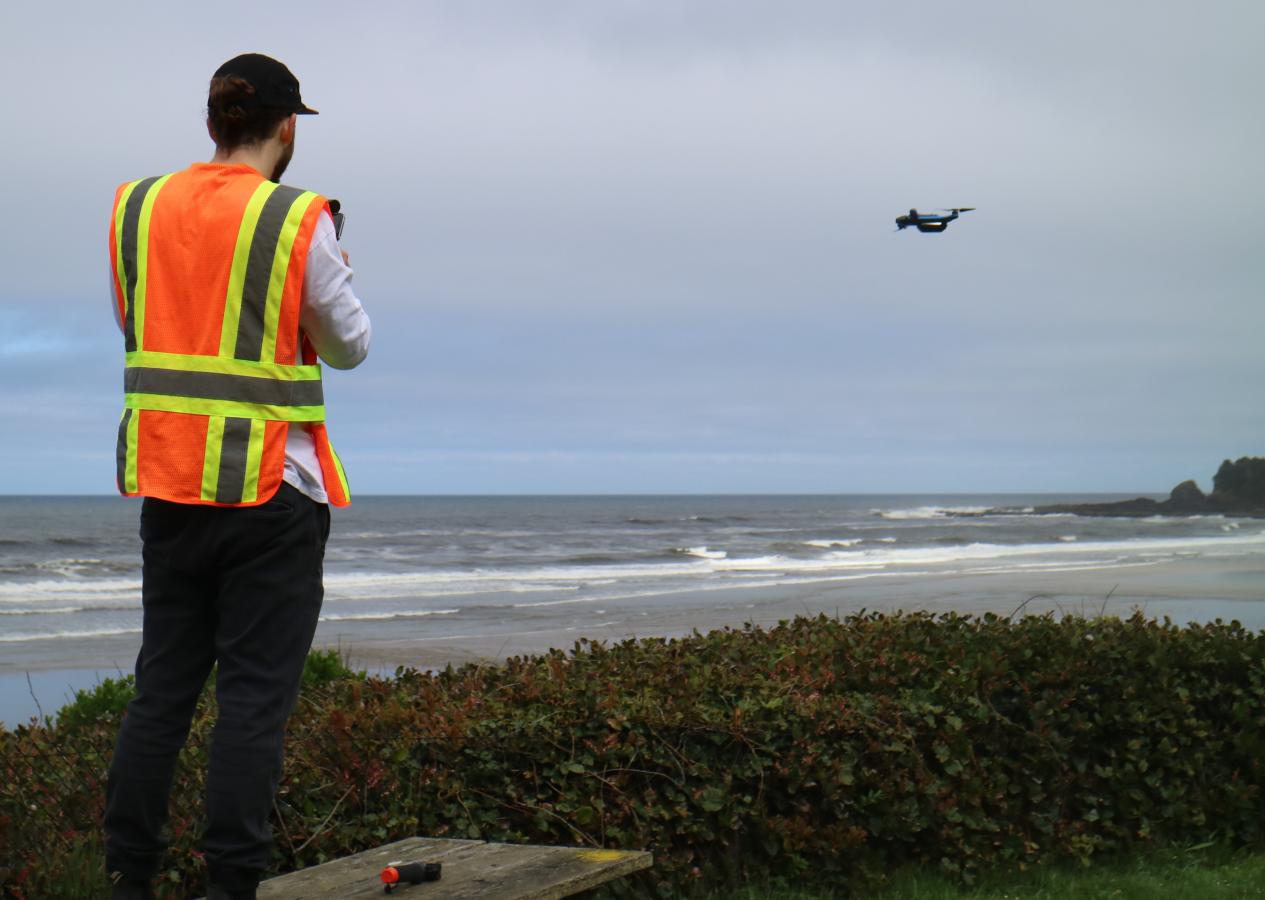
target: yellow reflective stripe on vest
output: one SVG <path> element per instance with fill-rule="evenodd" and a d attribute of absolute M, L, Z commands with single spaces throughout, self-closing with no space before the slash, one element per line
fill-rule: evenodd
<path fill-rule="evenodd" d="M 219 352 L 221 357 L 233 357 L 235 350 L 242 306 L 243 290 L 253 241 L 260 213 L 264 204 L 279 185 L 266 181 L 261 183 L 248 203 L 240 225 L 227 289 Z"/>
<path fill-rule="evenodd" d="M 136 289 L 133 303 L 134 313 L 134 330 L 137 350 L 144 346 L 144 327 L 147 272 L 149 224 L 155 199 L 163 186 L 171 176 L 167 175 L 158 179 L 150 190 L 146 192 L 140 211 L 137 235 L 137 276 Z"/>
<path fill-rule="evenodd" d="M 241 502 L 253 503 L 257 500 L 261 465 L 265 444 L 266 422 L 259 420 L 251 420 L 249 438 L 246 452 L 244 489 Z"/>
<path fill-rule="evenodd" d="M 303 219 L 312 203 L 319 196 L 312 192 L 302 192 L 292 202 L 283 221 L 275 249 L 266 298 L 262 347 L 257 357 L 250 357 L 264 361 L 276 359 L 277 334 L 283 296 L 293 250 Z"/>
<path fill-rule="evenodd" d="M 205 447 L 200 496 L 203 500 L 215 501 L 218 485 L 224 429 L 226 420 L 224 416 L 211 416 L 208 421 L 208 426 Z"/>
<path fill-rule="evenodd" d="M 135 493 L 137 489 L 137 441 L 139 417 L 133 409 L 124 409 L 119 427 L 116 451 L 116 475 L 119 488 L 123 493 Z"/>
<path fill-rule="evenodd" d="M 273 405 L 214 399 L 140 393 L 125 393 L 124 406 L 129 409 L 177 412 L 195 415 L 219 416 L 290 422 L 321 422 L 325 419 L 323 406 L 297 406 Z"/>
<path fill-rule="evenodd" d="M 126 307 L 123 313 L 126 350 L 133 351 L 143 346 L 144 318 L 149 224 L 153 205 L 159 191 L 171 175 L 142 179 L 128 186 L 120 198 L 115 220 L 117 253 L 116 270 Z"/>
<path fill-rule="evenodd" d="M 351 494 L 348 482 L 343 465 L 331 442 L 328 446 L 330 454 L 335 464 L 336 471 L 342 491 L 343 497 L 350 502 Z"/>
<path fill-rule="evenodd" d="M 115 241 L 115 277 L 123 303 L 121 318 L 124 324 L 125 338 L 125 349 L 130 350 L 135 349 L 133 332 L 127 328 L 128 311 L 131 305 L 129 283 L 129 269 L 130 259 L 125 256 L 124 229 L 124 222 L 131 195 L 141 182 L 137 181 L 125 186 L 121 192 L 115 211 L 114 231 Z"/>
<path fill-rule="evenodd" d="M 265 182 L 256 191 L 249 202 L 240 227 L 225 300 L 225 314 L 221 333 L 220 356 L 243 360 L 268 361 L 275 358 L 280 310 L 293 247 L 304 216 L 318 194 Z"/>
<path fill-rule="evenodd" d="M 126 367 L 142 367 L 197 372 L 219 373 L 254 378 L 267 378 L 290 381 L 320 381 L 323 375 L 320 365 L 290 365 L 268 362 L 260 362 L 220 357 L 169 353 L 152 351 L 137 351 L 125 355 Z"/>

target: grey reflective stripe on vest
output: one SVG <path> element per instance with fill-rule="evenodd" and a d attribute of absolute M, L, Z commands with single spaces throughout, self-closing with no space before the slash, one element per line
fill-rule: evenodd
<path fill-rule="evenodd" d="M 135 293 L 138 275 L 137 250 L 140 214 L 145 198 L 159 177 L 155 176 L 144 179 L 137 183 L 128 197 L 124 211 L 120 248 L 123 267 L 122 274 L 126 309 L 124 325 L 125 339 L 125 347 L 128 352 L 138 349 L 135 331 Z"/>
<path fill-rule="evenodd" d="M 275 254 L 282 229 L 291 206 L 304 191 L 282 185 L 276 188 L 263 204 L 251 241 L 243 289 L 234 356 L 238 359 L 259 361 L 262 351 L 268 294 Z"/>
<path fill-rule="evenodd" d="M 130 421 L 135 412 L 131 409 L 125 409 L 120 423 L 116 448 L 116 476 L 119 489 L 123 491 L 126 481 L 126 473 L 128 449 L 128 432 Z"/>
<path fill-rule="evenodd" d="M 286 381 L 238 375 L 144 367 L 129 367 L 124 369 L 124 391 L 129 394 L 149 394 L 242 402 L 272 406 L 323 406 L 322 382 L 318 380 Z"/>
<path fill-rule="evenodd" d="M 240 503 L 243 498 L 252 421 L 244 418 L 225 418 L 215 501 L 220 503 L 235 504 Z"/>

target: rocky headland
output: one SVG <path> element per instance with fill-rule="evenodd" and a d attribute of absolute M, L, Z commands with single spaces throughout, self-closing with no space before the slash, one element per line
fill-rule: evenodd
<path fill-rule="evenodd" d="M 1265 458 L 1242 457 L 1236 461 L 1225 460 L 1214 477 L 1212 493 L 1205 494 L 1192 479 L 1175 486 L 1166 500 L 1141 497 L 1117 502 L 1060 504 L 1034 507 L 1035 514 L 1072 514 L 1088 516 L 1135 517 L 1166 516 L 1218 515 L 1265 518 Z"/>

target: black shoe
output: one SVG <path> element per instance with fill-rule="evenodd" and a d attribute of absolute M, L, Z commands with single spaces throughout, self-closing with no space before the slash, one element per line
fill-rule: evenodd
<path fill-rule="evenodd" d="M 155 900 L 155 895 L 148 881 L 135 881 L 128 878 L 120 872 L 112 872 L 109 877 L 112 885 L 111 900 Z"/>
<path fill-rule="evenodd" d="M 256 888 L 238 889 L 233 890 L 216 884 L 210 884 L 207 891 L 206 900 L 256 900 Z"/>

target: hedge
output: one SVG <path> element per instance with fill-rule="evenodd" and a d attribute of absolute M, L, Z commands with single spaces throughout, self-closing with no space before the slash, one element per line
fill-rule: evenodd
<path fill-rule="evenodd" d="M 605 889 L 614 896 L 687 895 L 742 881 L 782 878 L 860 893 L 905 866 L 933 867 L 968 882 L 982 870 L 1117 854 L 1145 846 L 1214 840 L 1238 847 L 1265 847 L 1265 637 L 1233 622 L 1177 627 L 1168 621 L 1064 618 L 865 613 L 840 619 L 823 616 L 681 638 L 578 643 L 570 650 L 430 673 L 402 668 L 393 678 L 350 677 L 305 690 L 289 726 L 286 772 L 275 812 L 275 871 L 293 870 L 412 835 L 653 850 L 655 868 Z M 97 845 L 103 783 L 119 716 L 107 712 L 98 718 L 0 729 L 0 884 L 8 897 L 57 896 L 69 865 Z M 193 895 L 204 886 L 196 846 L 213 700 L 206 697 L 175 780 L 167 886 L 172 896 Z"/>

